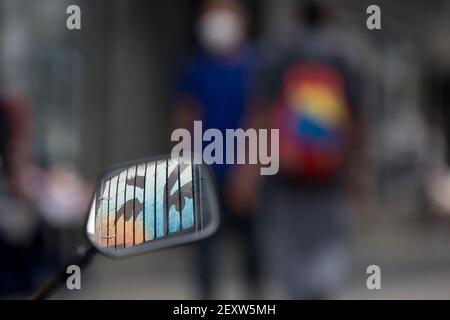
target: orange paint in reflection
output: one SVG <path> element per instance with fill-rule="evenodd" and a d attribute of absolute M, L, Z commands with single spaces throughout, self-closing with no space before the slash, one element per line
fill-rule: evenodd
<path fill-rule="evenodd" d="M 123 248 L 124 246 L 124 217 L 122 216 L 117 220 L 116 229 L 116 244 L 117 248 Z"/>

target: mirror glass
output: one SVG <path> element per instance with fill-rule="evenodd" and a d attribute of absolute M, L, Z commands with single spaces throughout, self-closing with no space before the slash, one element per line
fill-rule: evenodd
<path fill-rule="evenodd" d="M 219 221 L 217 205 L 212 183 L 207 169 L 202 165 L 193 164 L 191 160 L 163 158 L 154 160 L 144 160 L 127 164 L 108 171 L 100 180 L 91 207 L 87 227 L 87 233 L 90 240 L 95 247 L 104 254 L 115 257 L 123 256 L 165 248 L 190 242 L 204 238 L 212 234 L 217 228 Z"/>

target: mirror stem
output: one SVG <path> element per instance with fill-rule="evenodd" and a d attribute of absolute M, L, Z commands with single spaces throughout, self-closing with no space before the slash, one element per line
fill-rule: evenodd
<path fill-rule="evenodd" d="M 67 268 L 66 267 L 52 278 L 43 286 L 39 289 L 32 295 L 31 300 L 43 300 L 49 297 L 58 286 L 64 282 L 67 278 L 67 271 L 66 273 Z M 93 257 L 98 251 L 92 246 L 91 246 L 79 257 L 77 261 L 72 261 L 74 262 L 67 265 L 77 265 L 82 268 L 90 263 Z"/>

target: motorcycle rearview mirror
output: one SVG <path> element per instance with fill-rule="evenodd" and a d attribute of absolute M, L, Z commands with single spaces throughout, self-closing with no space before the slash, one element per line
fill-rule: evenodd
<path fill-rule="evenodd" d="M 206 238 L 215 232 L 219 224 L 219 214 L 215 191 L 208 169 L 190 157 L 174 159 L 166 157 L 135 161 L 119 166 L 108 171 L 99 179 L 86 224 L 86 234 L 93 247 L 84 251 L 73 264 L 80 267 L 88 264 L 96 253 L 100 252 L 110 257 L 117 258 L 177 246 Z M 32 295 L 32 300 L 45 299 L 64 281 L 67 276 L 65 268 Z"/>
<path fill-rule="evenodd" d="M 90 210 L 86 230 L 89 240 L 98 251 L 110 257 L 122 257 L 171 247 L 199 240 L 209 236 L 218 228 L 219 218 L 216 197 L 208 170 L 204 165 L 194 164 L 193 157 L 175 159 L 167 158 L 152 160 L 137 161 L 123 165 L 109 171 L 100 179 Z"/>

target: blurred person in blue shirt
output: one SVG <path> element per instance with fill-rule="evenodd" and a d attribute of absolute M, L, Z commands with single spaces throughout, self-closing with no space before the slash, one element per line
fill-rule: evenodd
<path fill-rule="evenodd" d="M 248 111 L 249 90 L 255 68 L 255 53 L 247 38 L 247 25 L 248 21 L 246 12 L 239 2 L 228 0 L 213 0 L 205 3 L 200 12 L 197 33 L 201 46 L 192 59 L 182 74 L 177 91 L 174 118 L 174 124 L 176 128 L 187 128 L 192 130 L 194 120 L 202 120 L 203 131 L 212 128 L 218 129 L 225 136 L 225 129 L 235 129 L 244 127 Z M 212 169 L 215 174 L 220 196 L 222 216 L 225 226 L 231 227 L 240 236 L 244 236 L 239 245 L 243 250 L 247 278 L 255 290 L 258 280 L 258 265 L 256 259 L 256 250 L 254 245 L 250 215 L 238 211 L 244 211 L 249 208 L 241 208 L 237 210 L 233 209 L 232 199 L 227 197 L 227 191 L 235 177 L 233 165 L 224 164 L 213 164 Z M 214 271 L 219 266 L 213 263 L 218 257 L 216 242 L 214 238 L 200 243 L 200 268 L 198 268 L 201 284 L 202 298 L 211 298 L 214 293 Z"/>

